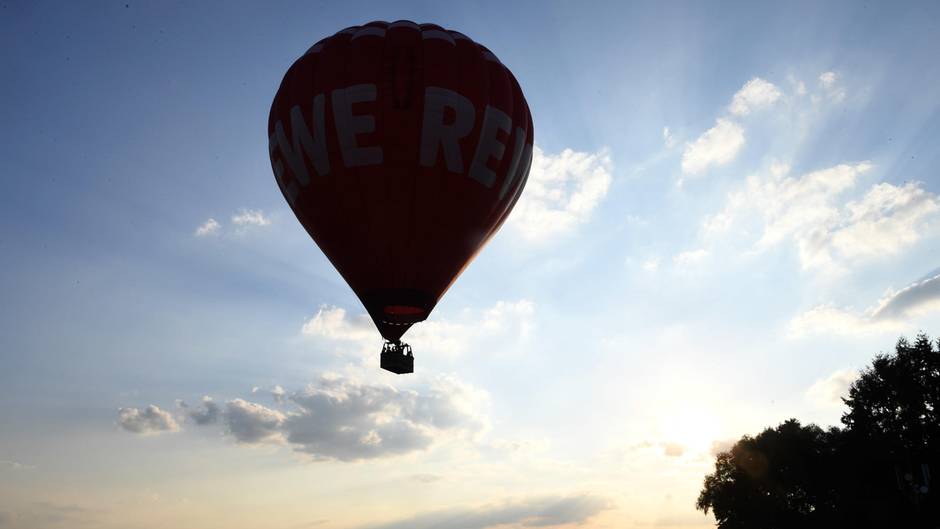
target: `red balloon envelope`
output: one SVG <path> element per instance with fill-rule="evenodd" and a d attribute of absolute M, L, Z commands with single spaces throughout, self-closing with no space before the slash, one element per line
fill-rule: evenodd
<path fill-rule="evenodd" d="M 433 25 L 400 21 L 392 23 L 376 22 L 346 29 L 317 43 L 288 69 L 272 104 L 268 126 L 270 156 L 276 180 L 297 218 L 358 296 L 384 338 L 396 343 L 411 325 L 425 319 L 450 285 L 506 218 L 521 193 L 529 172 L 534 132 L 529 108 L 515 78 L 493 53 L 462 34 Z"/>

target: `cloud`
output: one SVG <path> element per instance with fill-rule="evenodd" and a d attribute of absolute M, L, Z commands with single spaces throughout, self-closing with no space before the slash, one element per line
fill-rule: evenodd
<path fill-rule="evenodd" d="M 502 526 L 537 527 L 554 527 L 566 525 L 582 524 L 601 512 L 613 508 L 612 502 L 604 497 L 588 494 L 565 496 L 544 496 L 481 506 L 456 508 L 421 514 L 401 520 L 362 526 L 363 529 L 484 529 Z"/>
<path fill-rule="evenodd" d="M 133 408 L 120 408 L 118 411 L 118 424 L 125 430 L 133 433 L 145 435 L 156 434 L 167 432 L 174 432 L 179 430 L 179 426 L 173 416 L 155 405 L 149 405 L 145 409 Z"/>
<path fill-rule="evenodd" d="M 814 307 L 796 316 L 789 322 L 788 333 L 790 338 L 800 338 L 812 335 L 827 334 L 835 334 L 849 336 L 856 336 L 860 334 L 871 334 L 902 331 L 906 327 L 904 323 L 897 320 L 876 321 L 865 315 L 856 313 L 850 309 L 840 308 L 829 304 Z"/>
<path fill-rule="evenodd" d="M 706 131 L 693 142 L 686 143 L 682 156 L 681 167 L 683 175 L 696 175 L 703 172 L 710 167 L 724 165 L 733 161 L 745 144 L 745 136 L 744 129 L 740 124 L 725 117 L 719 117 L 713 127 Z M 734 95 L 728 109 L 731 115 L 741 117 L 748 115 L 751 111 L 766 107 L 774 103 L 781 97 L 781 93 L 775 85 L 756 76 L 748 81 Z"/>
<path fill-rule="evenodd" d="M 835 372 L 826 378 L 818 380 L 807 390 L 805 396 L 808 401 L 819 407 L 833 407 L 842 405 L 842 397 L 847 396 L 851 384 L 857 379 L 859 375 L 857 371 L 849 369 L 843 369 Z"/>
<path fill-rule="evenodd" d="M 671 148 L 675 146 L 676 141 L 668 126 L 664 126 L 662 131 L 662 135 L 665 147 L 667 148 Z"/>
<path fill-rule="evenodd" d="M 314 459 L 350 461 L 390 457 L 427 449 L 437 442 L 453 437 L 472 438 L 490 428 L 485 409 L 488 405 L 488 394 L 452 377 L 438 377 L 421 392 L 397 389 L 391 386 L 360 383 L 337 376 L 324 376 L 303 389 L 288 394 L 293 409 L 282 411 L 240 399 L 229 400 L 220 415 L 225 432 L 241 443 L 288 443 L 295 451 L 311 455 Z"/>
<path fill-rule="evenodd" d="M 223 423 L 227 433 L 234 437 L 239 443 L 282 442 L 283 438 L 281 428 L 285 420 L 285 415 L 280 411 L 268 408 L 262 405 L 236 398 L 227 402 L 223 418 Z"/>
<path fill-rule="evenodd" d="M 659 257 L 653 257 L 646 260 L 641 263 L 641 267 L 648 272 L 655 272 L 658 270 L 661 260 Z"/>
<path fill-rule="evenodd" d="M 14 470 L 33 470 L 36 468 L 34 465 L 30 465 L 11 460 L 0 460 L 0 469 L 7 468 Z"/>
<path fill-rule="evenodd" d="M 708 130 L 693 142 L 687 143 L 683 152 L 681 165 L 683 174 L 694 175 L 702 172 L 711 166 L 718 166 L 726 164 L 732 161 L 744 145 L 745 141 L 743 128 L 739 124 L 724 118 L 718 118 L 715 126 Z"/>
<path fill-rule="evenodd" d="M 451 377 L 440 377 L 421 393 L 401 390 L 388 386 L 358 384 L 342 378 L 324 377 L 319 382 L 291 395 L 291 400 L 300 408 L 299 412 L 290 414 L 285 424 L 287 439 L 297 450 L 321 459 L 357 460 L 391 456 L 427 449 L 436 441 L 446 436 L 456 434 L 474 435 L 488 429 L 488 421 L 483 411 L 489 401 L 486 393 Z"/>
<path fill-rule="evenodd" d="M 200 407 L 189 411 L 187 415 L 198 425 L 212 424 L 218 421 L 221 415 L 221 407 L 212 400 L 210 396 L 203 396 Z"/>
<path fill-rule="evenodd" d="M 927 227 L 926 220 L 940 212 L 940 198 L 922 189 L 919 183 L 910 182 L 900 186 L 884 183 L 873 186 L 860 201 L 848 203 L 844 209 L 842 221 L 844 226 L 832 233 L 832 246 L 845 256 L 852 257 L 860 256 L 867 257 L 893 254 L 919 240 Z"/>
<path fill-rule="evenodd" d="M 902 331 L 908 328 L 911 319 L 924 314 L 940 311 L 940 274 L 936 274 L 896 291 L 890 290 L 870 308 L 861 312 L 829 305 L 820 305 L 800 314 L 791 321 L 789 327 L 791 337 L 800 337 L 816 334 L 831 334 L 854 335 L 862 333 L 881 333 Z"/>
<path fill-rule="evenodd" d="M 818 79 L 819 82 L 830 99 L 836 102 L 840 102 L 846 98 L 846 90 L 839 82 L 839 77 L 837 73 L 832 71 L 828 71 L 821 74 Z"/>
<path fill-rule="evenodd" d="M 353 317 L 347 317 L 346 309 L 322 304 L 315 316 L 303 324 L 302 331 L 303 335 L 316 336 L 339 340 L 350 341 L 367 340 L 371 342 L 379 341 L 380 336 L 368 315 L 363 313 Z"/>
<path fill-rule="evenodd" d="M 872 311 L 872 319 L 881 321 L 907 318 L 929 312 L 940 310 L 940 273 L 923 280 L 914 283 L 896 292 L 891 291 L 879 301 L 877 305 Z"/>
<path fill-rule="evenodd" d="M 604 150 L 592 153 L 567 149 L 556 155 L 546 154 L 537 145 L 533 150 L 533 159 L 529 176 L 521 198 L 511 213 L 507 224 L 525 239 L 532 242 L 542 242 L 568 233 L 589 220 L 593 211 L 605 197 L 612 181 L 613 164 L 608 152 Z"/>
<path fill-rule="evenodd" d="M 673 257 L 673 262 L 675 265 L 683 268 L 693 266 L 699 263 L 707 257 L 709 252 L 705 249 L 699 249 L 695 250 L 691 250 L 682 252 Z"/>
<path fill-rule="evenodd" d="M 709 455 L 716 456 L 723 452 L 727 452 L 736 444 L 737 440 L 735 439 L 727 439 L 725 440 L 720 440 L 712 441 L 711 446 L 710 444 Z"/>
<path fill-rule="evenodd" d="M 410 329 L 404 339 L 415 348 L 450 357 L 459 356 L 469 349 L 478 349 L 482 341 L 500 339 L 504 349 L 510 340 L 526 339 L 534 325 L 535 304 L 528 299 L 512 301 L 498 300 L 493 306 L 481 311 L 465 310 L 454 320 L 435 318 L 419 323 Z M 355 343 L 361 347 L 363 354 L 374 355 L 376 342 L 381 339 L 368 315 L 363 313 L 351 317 L 343 308 L 323 305 L 316 314 L 302 326 L 303 335 Z"/>
<path fill-rule="evenodd" d="M 738 116 L 743 116 L 748 114 L 753 110 L 768 106 L 774 103 L 781 97 L 781 93 L 774 84 L 760 78 L 756 77 L 747 82 L 733 97 L 732 102 L 729 107 L 731 114 Z"/>
<path fill-rule="evenodd" d="M 194 235 L 198 237 L 203 237 L 217 234 L 220 228 L 220 224 L 213 218 L 209 218 L 201 225 L 195 230 Z"/>
<path fill-rule="evenodd" d="M 265 217 L 261 210 L 244 209 L 232 216 L 231 220 L 233 224 L 240 227 L 255 226 L 260 227 L 270 225 L 271 222 L 269 218 Z"/>
<path fill-rule="evenodd" d="M 912 245 L 926 235 L 929 220 L 940 211 L 940 198 L 922 189 L 920 183 L 913 182 L 898 186 L 884 182 L 871 187 L 859 201 L 849 201 L 844 195 L 855 188 L 859 176 L 871 170 L 872 166 L 868 161 L 854 164 L 842 164 L 796 177 L 788 176 L 788 167 L 782 164 L 772 165 L 768 174 L 749 176 L 742 188 L 729 193 L 723 210 L 705 218 L 702 231 L 713 236 L 727 231 L 736 223 L 755 221 L 762 225 L 761 237 L 754 245 L 754 250 L 763 250 L 791 240 L 798 251 L 802 268 L 838 271 L 846 265 L 863 260 L 895 254 Z"/>

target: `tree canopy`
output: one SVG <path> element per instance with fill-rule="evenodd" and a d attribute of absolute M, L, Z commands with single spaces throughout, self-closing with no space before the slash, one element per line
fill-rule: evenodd
<path fill-rule="evenodd" d="M 912 343 L 902 337 L 891 355 L 879 354 L 852 385 L 843 401 L 849 409 L 842 417 L 842 428 L 823 429 L 791 419 L 774 428 L 767 428 L 755 437 L 743 436 L 731 449 L 716 456 L 715 472 L 707 476 L 696 507 L 706 512 L 712 511 L 720 529 L 756 529 L 866 527 L 940 528 L 940 493 L 929 472 L 940 472 L 940 344 L 936 347 L 923 333 Z"/>

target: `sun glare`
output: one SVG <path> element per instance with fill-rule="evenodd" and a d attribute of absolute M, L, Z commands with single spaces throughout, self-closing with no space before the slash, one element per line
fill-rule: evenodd
<path fill-rule="evenodd" d="M 686 405 L 673 408 L 666 412 L 661 417 L 660 429 L 666 443 L 681 445 L 684 452 L 695 453 L 707 453 L 714 441 L 718 438 L 720 431 L 719 418 L 712 412 L 701 406 L 696 405 L 690 406 Z"/>

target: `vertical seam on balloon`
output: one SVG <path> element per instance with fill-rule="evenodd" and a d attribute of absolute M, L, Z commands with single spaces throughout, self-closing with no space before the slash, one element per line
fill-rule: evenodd
<path fill-rule="evenodd" d="M 372 245 L 372 211 L 367 205 L 368 203 L 364 194 L 363 180 L 360 166 L 349 167 L 345 165 L 345 159 L 340 151 L 340 159 L 343 161 L 347 178 L 351 177 L 356 178 L 352 186 L 356 191 L 358 198 L 357 206 L 359 211 L 355 212 L 344 211 L 347 217 L 343 220 L 351 225 L 356 224 L 353 213 L 367 216 L 364 233 L 360 232 L 363 237 L 363 244 Z M 341 57 L 342 66 L 341 70 L 342 74 L 342 83 L 333 89 L 339 88 L 344 90 L 349 88 L 351 81 L 349 57 L 351 53 L 353 44 L 351 37 L 343 42 L 345 49 L 345 57 Z M 334 126 L 336 117 L 334 114 Z M 344 188 L 349 189 L 348 184 Z M 342 151 L 342 145 L 339 150 Z"/>
<path fill-rule="evenodd" d="M 409 225 L 408 236 L 404 246 L 409 250 L 406 259 L 407 265 L 404 269 L 401 278 L 404 285 L 409 288 L 414 288 L 416 284 L 417 256 L 416 245 L 419 226 L 418 219 L 417 203 L 418 187 L 421 183 L 415 170 L 411 170 L 405 177 L 410 185 L 408 196 L 410 201 L 409 214 Z M 420 57 L 415 57 L 409 73 L 411 77 L 411 91 L 410 96 L 417 114 L 423 114 L 423 108 L 417 108 L 418 98 L 415 91 L 423 89 L 425 85 L 424 79 L 419 83 L 414 74 L 418 69 L 424 71 L 426 53 L 422 32 L 416 48 L 416 53 L 420 53 Z M 420 146 L 421 138 L 420 125 L 415 145 Z M 423 120 L 419 119 L 419 123 L 423 124 Z M 414 167 L 418 167 L 417 162 Z M 423 95 L 421 99 L 423 103 Z"/>

